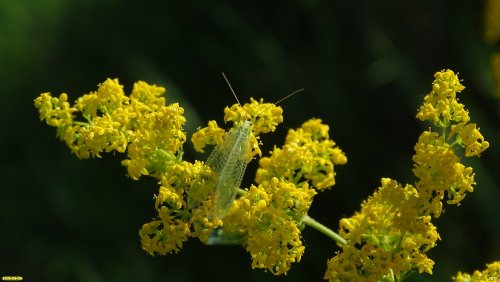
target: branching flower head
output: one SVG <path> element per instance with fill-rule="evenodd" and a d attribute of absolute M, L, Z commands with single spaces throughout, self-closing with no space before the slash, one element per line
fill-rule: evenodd
<path fill-rule="evenodd" d="M 469 115 L 463 104 L 459 103 L 456 94 L 465 89 L 456 75 L 450 69 L 436 73 L 431 92 L 424 98 L 424 102 L 417 115 L 418 119 L 431 121 L 436 126 L 440 128 L 440 133 L 428 131 L 422 133 L 415 147 L 415 154 L 413 158 L 415 165 L 413 171 L 418 180 L 416 186 L 422 198 L 426 213 L 439 217 L 442 210 L 442 201 L 446 195 L 450 204 L 456 204 L 463 200 L 466 192 L 472 192 L 475 183 L 473 169 L 462 164 L 456 151 L 457 147 L 465 148 L 465 157 L 478 156 L 490 146 L 474 123 L 470 123 Z"/>
<path fill-rule="evenodd" d="M 270 157 L 261 159 L 256 178 L 257 186 L 253 186 L 241 196 L 235 199 L 223 221 L 223 226 L 203 238 L 207 244 L 223 244 L 232 243 L 243 244 L 252 257 L 252 267 L 266 269 L 277 275 L 286 273 L 290 268 L 292 263 L 299 261 L 305 249 L 300 239 L 300 231 L 303 227 L 302 218 L 306 215 L 316 191 L 310 188 L 323 189 L 334 185 L 334 165 L 347 163 L 346 157 L 329 137 L 327 125 L 322 124 L 320 119 L 311 119 L 296 130 L 290 130 L 283 149 L 275 148 Z M 236 129 L 244 122 L 251 121 L 251 135 L 274 131 L 277 124 L 282 121 L 282 109 L 272 104 L 259 102 L 252 99 L 250 103 L 241 106 L 237 104 L 225 110 L 225 121 L 232 121 Z M 201 129 L 193 135 L 192 140 L 198 150 L 202 150 L 208 144 L 221 144 L 227 134 L 218 127 L 216 123 L 211 121 L 208 127 Z M 254 149 L 257 142 L 250 139 L 250 147 Z M 253 150 L 252 157 L 261 151 Z M 206 183 L 210 183 L 210 176 L 207 176 Z"/>
<path fill-rule="evenodd" d="M 275 148 L 269 157 L 261 158 L 256 178 L 257 186 L 253 186 L 243 195 L 235 200 L 225 218 L 222 227 L 209 235 L 206 242 L 210 244 L 224 243 L 234 243 L 243 244 L 252 257 L 252 267 L 266 269 L 277 275 L 286 273 L 290 268 L 292 263 L 299 261 L 305 249 L 300 239 L 300 231 L 303 227 L 302 218 L 306 215 L 316 191 L 312 187 L 319 190 L 325 189 L 335 184 L 335 175 L 334 166 L 344 164 L 348 161 L 344 154 L 329 137 L 329 128 L 318 119 L 311 119 L 303 124 L 301 128 L 289 131 L 283 148 Z M 233 130 L 245 122 L 251 121 L 250 147 L 252 151 L 250 158 L 260 153 L 256 139 L 251 138 L 259 134 L 274 131 L 277 124 L 282 122 L 282 111 L 280 107 L 252 99 L 250 103 L 241 106 L 237 104 L 225 110 L 225 121 L 232 121 L 234 125 Z M 222 144 L 227 134 L 212 120 L 207 127 L 199 130 L 191 139 L 199 152 L 208 144 Z M 209 176 L 206 181 L 210 182 Z"/>
<path fill-rule="evenodd" d="M 142 175 L 152 174 L 158 177 L 167 170 L 168 163 L 182 155 L 181 148 L 186 139 L 182 127 L 185 122 L 183 114 L 183 109 L 176 104 L 165 106 L 164 88 L 151 85 L 141 81 L 135 83 L 131 96 L 126 96 L 117 79 L 108 79 L 99 86 L 97 91 L 86 94 L 77 99 L 76 103 L 72 106 L 68 103 L 66 94 L 61 94 L 59 98 L 54 98 L 48 92 L 35 99 L 35 106 L 39 109 L 40 118 L 50 125 L 58 128 L 58 135 L 79 158 L 99 157 L 102 152 L 116 151 L 122 153 L 128 149 L 128 158 L 121 163 L 128 168 L 129 175 L 136 180 Z"/>
<path fill-rule="evenodd" d="M 398 281 L 413 270 L 420 272 L 432 273 L 433 262 L 424 254 L 434 246 L 439 237 L 435 227 L 430 221 L 430 216 L 422 216 L 419 212 L 419 196 L 415 188 L 409 185 L 403 186 L 392 179 L 382 179 L 382 185 L 377 192 L 362 204 L 361 211 L 349 218 L 343 218 L 340 222 L 340 236 L 346 239 L 348 243 L 342 247 L 342 251 L 328 262 L 328 268 L 325 278 L 331 281 L 378 281 L 385 277 L 394 276 Z"/>
<path fill-rule="evenodd" d="M 205 244 L 240 244 L 250 253 L 253 268 L 262 268 L 276 275 L 286 274 L 294 263 L 300 261 L 305 249 L 301 239 L 301 231 L 305 225 L 314 226 L 336 241 L 342 250 L 329 260 L 325 278 L 331 281 L 400 281 L 414 271 L 432 273 L 433 261 L 427 257 L 427 252 L 435 246 L 440 237 L 430 219 L 441 215 L 444 197 L 449 204 L 458 204 L 475 185 L 473 170 L 460 162 L 458 149 L 463 149 L 465 157 L 478 156 L 489 147 L 476 124 L 470 122 L 469 114 L 464 105 L 458 102 L 457 96 L 464 88 L 457 76 L 451 69 L 435 73 L 431 91 L 426 97 L 417 114 L 417 119 L 429 121 L 438 129 L 436 133 L 430 129 L 422 133 L 415 147 L 413 171 L 417 179 L 414 185 L 403 185 L 391 179 L 383 178 L 379 189 L 361 205 L 361 209 L 352 216 L 340 220 L 340 236 L 312 219 L 307 213 L 316 194 L 335 185 L 335 167 L 347 163 L 347 157 L 329 136 L 329 127 L 317 119 L 308 120 L 298 129 L 290 130 L 282 147 L 275 147 L 268 157 L 261 158 L 255 179 L 256 184 L 245 190 L 239 187 L 247 163 L 262 153 L 259 147 L 259 134 L 273 132 L 279 123 L 283 122 L 282 109 L 274 104 L 252 99 L 244 105 L 236 104 L 225 109 L 224 122 L 233 124 L 228 130 L 221 129 L 215 121 L 209 121 L 208 126 L 197 131 L 192 137 L 195 150 L 202 152 L 207 145 L 216 145 L 214 152 L 206 163 L 199 161 L 190 162 L 183 160 L 183 145 L 187 138 L 182 128 L 186 120 L 183 109 L 177 104 L 165 105 L 164 88 L 142 82 L 135 83 L 132 93 L 127 97 L 117 79 L 109 79 L 99 85 L 98 91 L 83 95 L 71 106 L 65 93 L 56 98 L 46 92 L 34 100 L 41 119 L 51 126 L 57 127 L 57 134 L 79 158 L 99 157 L 104 152 L 114 151 L 128 154 L 123 163 L 133 180 L 147 174 L 158 179 L 160 187 L 155 199 L 156 218 L 142 226 L 139 232 L 142 248 L 151 255 L 178 252 L 189 238 L 197 238 Z M 482 273 L 477 271 L 472 275 L 458 273 L 455 281 L 469 281 L 497 277 L 500 272 L 498 263 L 493 263 Z M 217 214 L 218 208 L 223 212 L 223 217 Z"/>
<path fill-rule="evenodd" d="M 342 245 L 342 251 L 328 262 L 328 268 L 325 278 L 331 281 L 399 281 L 412 271 L 432 273 L 433 261 L 426 257 L 426 253 L 435 246 L 439 236 L 435 227 L 431 222 L 432 216 L 439 217 L 442 211 L 442 201 L 446 196 L 449 204 L 457 204 L 464 198 L 466 192 L 472 192 L 475 183 L 473 169 L 462 164 L 455 150 L 460 147 L 465 149 L 465 156 L 477 156 L 489 146 L 474 124 L 470 123 L 469 115 L 463 104 L 459 103 L 456 96 L 464 89 L 457 75 L 450 70 L 436 72 L 431 92 L 424 98 L 424 102 L 417 114 L 417 119 L 429 121 L 438 128 L 438 132 L 424 131 L 415 146 L 414 165 L 413 171 L 418 180 L 415 185 L 403 186 L 390 179 L 382 179 L 382 185 L 377 192 L 362 204 L 361 211 L 349 218 L 343 218 L 340 222 L 340 235 L 347 240 L 347 244 Z"/>

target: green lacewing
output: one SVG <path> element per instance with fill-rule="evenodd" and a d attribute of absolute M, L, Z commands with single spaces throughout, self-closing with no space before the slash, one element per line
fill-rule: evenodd
<path fill-rule="evenodd" d="M 232 203 L 235 199 L 243 178 L 248 162 L 246 158 L 249 150 L 249 141 L 252 122 L 248 120 L 239 125 L 227 135 L 223 143 L 216 146 L 206 161 L 207 165 L 212 169 L 216 177 L 214 189 L 215 187 L 214 215 L 218 219 L 223 219 Z M 241 105 L 232 87 L 224 73 L 222 74 L 232 93 L 241 107 Z M 301 89 L 296 91 L 275 103 L 276 104 L 303 90 Z"/>

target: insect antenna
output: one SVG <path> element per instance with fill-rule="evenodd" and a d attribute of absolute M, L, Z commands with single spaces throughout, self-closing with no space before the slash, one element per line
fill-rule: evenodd
<path fill-rule="evenodd" d="M 304 91 L 304 88 L 301 88 L 282 98 L 273 104 L 276 105 L 283 101 L 300 92 Z"/>
<path fill-rule="evenodd" d="M 236 100 L 240 106 L 240 107 L 242 106 L 236 94 L 224 72 L 222 72 L 222 75 Z M 304 88 L 301 88 L 282 98 L 276 102 L 275 101 L 274 105 L 278 105 L 281 102 L 287 99 L 300 92 L 304 91 Z"/>
<path fill-rule="evenodd" d="M 236 99 L 238 103 L 240 106 L 241 108 L 241 104 L 231 85 L 224 72 L 222 72 L 222 74 L 232 93 Z"/>
<path fill-rule="evenodd" d="M 229 81 L 224 72 L 222 72 L 222 75 L 231 91 L 236 100 L 240 107 L 242 107 L 242 106 Z M 304 88 L 301 88 L 282 98 L 277 101 L 278 102 L 273 103 L 274 106 L 278 105 L 278 104 L 287 99 L 300 92 L 304 91 Z M 256 116 L 257 116 L 269 109 L 269 108 L 273 106 L 269 106 L 268 108 L 264 109 L 256 114 Z"/>
<path fill-rule="evenodd" d="M 304 91 L 304 88 L 301 88 L 282 98 L 268 107 L 269 108 L 264 109 L 255 115 L 257 116 L 271 108 L 272 106 L 276 106 L 281 102 L 300 92 Z"/>

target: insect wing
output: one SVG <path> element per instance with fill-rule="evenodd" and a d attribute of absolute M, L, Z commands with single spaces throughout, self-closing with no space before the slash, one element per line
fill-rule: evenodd
<path fill-rule="evenodd" d="M 239 155 L 228 158 L 225 168 L 220 175 L 216 186 L 215 209 L 215 216 L 218 218 L 223 218 L 237 195 L 237 190 L 240 186 L 247 164 L 245 157 L 247 151 L 243 148 L 249 147 L 247 143 L 238 143 L 235 145 L 234 152 Z"/>
<path fill-rule="evenodd" d="M 250 122 L 246 121 L 237 127 L 234 131 L 227 135 L 224 143 L 216 147 L 207 160 L 207 164 L 211 167 L 215 174 L 216 180 L 215 189 L 216 189 L 214 210 L 216 218 L 223 218 L 232 203 L 236 197 L 237 191 L 241 183 L 247 164 L 246 156 L 247 157 L 250 128 Z"/>
<path fill-rule="evenodd" d="M 224 168 L 232 150 L 237 140 L 236 132 L 232 132 L 228 134 L 224 140 L 224 143 L 217 145 L 207 159 L 206 164 L 211 168 L 214 175 L 215 179 L 218 179 L 221 173 Z"/>

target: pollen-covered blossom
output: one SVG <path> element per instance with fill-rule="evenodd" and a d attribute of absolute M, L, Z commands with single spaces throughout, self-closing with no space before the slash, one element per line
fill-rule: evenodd
<path fill-rule="evenodd" d="M 39 97 L 35 99 L 35 106 L 39 109 L 40 118 L 50 125 L 58 128 L 58 135 L 79 158 L 100 157 L 100 153 L 115 151 L 123 153 L 128 149 L 128 158 L 121 163 L 127 167 L 129 174 L 132 178 L 136 179 L 142 175 L 153 174 L 159 175 L 168 169 L 165 167 L 181 154 L 181 147 L 185 140 L 185 133 L 181 130 L 185 120 L 183 113 L 183 109 L 176 104 L 165 106 L 164 88 L 151 85 L 141 81 L 135 83 L 132 93 L 128 96 L 124 95 L 123 86 L 119 84 L 118 79 L 108 79 L 99 86 L 97 91 L 86 94 L 77 99 L 73 107 L 68 103 L 66 94 L 61 94 L 59 98 L 52 97 L 49 93 L 44 93 Z"/>
<path fill-rule="evenodd" d="M 459 272 L 453 279 L 454 282 L 483 282 L 500 281 L 500 261 L 497 261 L 486 265 L 486 269 L 484 271 L 480 271 L 476 270 L 472 275 L 465 273 Z"/>
<path fill-rule="evenodd" d="M 347 240 L 347 244 L 342 246 L 342 251 L 328 262 L 328 269 L 324 278 L 333 281 L 379 281 L 383 278 L 394 276 L 397 282 L 408 273 L 413 270 L 420 272 L 432 273 L 433 261 L 428 258 L 425 253 L 433 247 L 439 238 L 436 228 L 430 221 L 430 216 L 421 215 L 419 208 L 419 196 L 415 188 L 410 185 L 403 186 L 392 179 L 382 178 L 382 185 L 377 192 L 362 204 L 361 211 L 349 218 L 343 218 L 340 222 L 340 236 Z"/>
<path fill-rule="evenodd" d="M 335 185 L 335 165 L 342 165 L 347 162 L 347 158 L 340 148 L 336 147 L 336 143 L 328 137 L 328 125 L 322 124 L 320 119 L 311 119 L 303 124 L 298 130 L 290 130 L 286 138 L 285 145 L 281 148 L 274 147 L 270 157 L 261 158 L 259 162 L 260 166 L 257 172 L 256 179 L 256 183 L 261 183 L 275 177 L 282 177 L 293 183 L 299 184 L 305 180 L 310 180 L 313 187 L 318 190 L 322 190 Z"/>
<path fill-rule="evenodd" d="M 308 188 L 307 184 L 300 188 L 293 184 L 282 179 L 274 178 L 264 184 L 257 186 L 251 186 L 247 193 L 236 200 L 224 220 L 223 230 L 227 233 L 237 234 L 245 238 L 244 247 L 251 254 L 253 268 L 261 268 L 269 270 L 276 275 L 285 274 L 290 268 L 292 263 L 300 261 L 305 249 L 300 239 L 301 219 L 307 212 L 312 202 L 312 198 L 317 193 L 312 189 Z"/>

